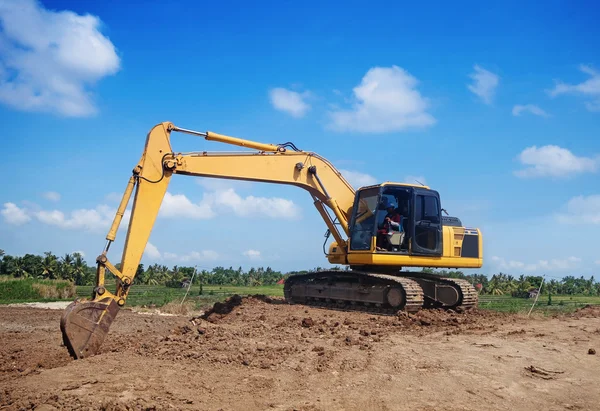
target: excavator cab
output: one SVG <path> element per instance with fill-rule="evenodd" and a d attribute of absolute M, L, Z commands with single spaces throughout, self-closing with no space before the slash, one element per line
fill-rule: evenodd
<path fill-rule="evenodd" d="M 356 252 L 360 253 L 369 252 L 390 252 L 405 255 L 416 255 L 441 256 L 443 248 L 441 209 L 439 194 L 428 187 L 403 184 L 385 183 L 381 185 L 362 188 L 357 193 L 350 226 L 350 240 L 349 253 Z M 376 245 L 378 232 L 382 227 L 390 205 L 401 215 L 401 228 L 398 233 L 389 231 L 388 248 L 378 251 Z"/>

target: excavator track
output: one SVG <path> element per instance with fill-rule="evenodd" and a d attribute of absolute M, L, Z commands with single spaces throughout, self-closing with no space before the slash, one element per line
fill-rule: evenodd
<path fill-rule="evenodd" d="M 475 288 L 467 281 L 463 279 L 449 278 L 440 277 L 432 274 L 421 273 L 415 274 L 407 272 L 403 273 L 399 274 L 411 278 L 419 284 L 423 290 L 425 298 L 425 307 L 467 310 L 476 307 L 478 303 L 478 294 Z"/>
<path fill-rule="evenodd" d="M 478 306 L 478 293 L 474 287 L 467 281 L 463 279 L 443 278 L 443 280 L 453 283 L 455 286 L 459 287 L 462 297 L 461 303 L 457 306 L 463 309 L 470 309 Z"/>
<path fill-rule="evenodd" d="M 355 271 L 321 271 L 319 272 L 292 276 L 285 282 L 284 293 L 286 301 L 292 303 L 329 308 L 345 311 L 364 311 L 385 314 L 395 314 L 399 311 L 414 313 L 423 308 L 438 308 L 467 310 L 478 305 L 478 293 L 468 281 L 461 279 L 439 277 L 431 274 L 403 272 L 396 274 L 384 274 Z"/>
<path fill-rule="evenodd" d="M 331 308 L 348 311 L 363 311 L 387 314 L 395 314 L 399 311 L 405 311 L 411 313 L 419 311 L 423 306 L 424 302 L 423 291 L 417 282 L 411 279 L 392 275 L 352 271 L 321 271 L 321 272 L 290 276 L 284 285 L 284 293 L 286 301 L 293 303 Z"/>

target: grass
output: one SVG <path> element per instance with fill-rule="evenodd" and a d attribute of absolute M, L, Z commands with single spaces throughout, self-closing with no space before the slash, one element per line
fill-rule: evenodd
<path fill-rule="evenodd" d="M 189 312 L 208 308 L 217 301 L 221 301 L 234 294 L 246 295 L 261 294 L 276 297 L 283 297 L 283 285 L 246 287 L 242 286 L 222 286 L 214 285 L 204 286 L 202 295 L 198 285 L 192 286 L 188 293 L 183 306 L 181 303 L 187 291 L 185 288 L 170 288 L 160 285 L 134 285 L 130 290 L 127 301 L 127 306 L 147 307 L 151 308 L 159 307 L 166 312 L 177 313 Z M 64 281 L 38 280 L 17 280 L 0 277 L 0 304 L 5 303 L 40 301 L 54 301 L 74 298 L 73 289 L 75 287 Z M 548 305 L 548 295 L 541 295 L 534 309 L 536 313 L 550 314 L 560 312 L 571 312 L 588 304 L 600 305 L 600 296 L 572 295 L 552 295 L 552 305 Z M 489 310 L 517 313 L 529 312 L 534 299 L 516 298 L 504 295 L 481 295 L 479 299 L 479 308 Z M 92 292 L 93 286 L 77 286 L 76 291 L 76 297 L 90 297 Z M 108 286 L 109 290 L 114 292 L 114 287 Z"/>
<path fill-rule="evenodd" d="M 184 301 L 194 303 L 194 309 L 203 309 L 208 307 L 218 301 L 222 301 L 228 297 L 235 294 L 245 295 L 262 294 L 275 297 L 283 297 L 283 285 L 261 286 L 248 287 L 240 286 L 219 286 L 215 285 L 203 286 L 203 293 L 200 295 L 200 287 L 196 285 L 191 287 Z M 187 291 L 185 288 L 170 288 L 160 285 L 135 285 L 130 288 L 127 300 L 127 306 L 162 307 L 170 303 L 181 303 Z M 89 297 L 93 291 L 93 286 L 78 286 L 77 291 L 77 297 Z M 108 286 L 109 291 L 113 292 L 115 291 Z"/>
<path fill-rule="evenodd" d="M 578 295 L 552 295 L 552 304 L 548 306 L 548 295 L 540 295 L 533 311 L 548 314 L 560 312 L 572 312 L 589 304 L 594 305 L 600 305 L 600 296 Z M 479 308 L 497 311 L 518 313 L 519 312 L 528 312 L 534 302 L 534 299 L 518 298 L 502 295 L 497 296 L 487 295 L 482 295 L 479 299 Z"/>
<path fill-rule="evenodd" d="M 17 279 L 10 279 L 2 278 L 0 281 L 0 304 L 43 301 L 55 301 L 75 298 L 76 293 L 76 288 L 71 282 L 60 280 Z"/>

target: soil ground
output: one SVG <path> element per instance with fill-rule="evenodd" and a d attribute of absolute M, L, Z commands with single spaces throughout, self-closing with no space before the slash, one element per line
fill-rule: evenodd
<path fill-rule="evenodd" d="M 59 323 L 62 311 L 32 307 L 0 306 L 0 410 L 96 409 L 100 410 L 177 409 L 226 410 L 535 410 L 597 410 L 600 403 L 600 307 L 587 307 L 574 313 L 548 317 L 533 317 L 476 310 L 464 313 L 428 311 L 410 315 L 389 316 L 344 312 L 282 304 L 277 300 L 258 298 L 237 299 L 202 318 L 190 316 L 165 316 L 138 313 L 125 309 L 119 313 L 99 354 L 83 360 L 72 360 L 62 344 Z"/>

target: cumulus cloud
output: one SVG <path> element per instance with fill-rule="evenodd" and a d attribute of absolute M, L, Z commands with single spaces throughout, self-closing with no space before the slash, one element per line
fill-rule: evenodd
<path fill-rule="evenodd" d="M 510 272 L 517 272 L 522 271 L 526 272 L 553 271 L 557 271 L 573 269 L 578 267 L 581 260 L 580 258 L 572 256 L 562 259 L 540 260 L 533 263 L 526 263 L 519 261 L 511 260 L 507 261 L 503 258 L 493 255 L 492 260 L 500 270 Z"/>
<path fill-rule="evenodd" d="M 172 194 L 167 192 L 157 216 L 164 218 L 207 219 L 216 218 L 219 214 L 230 213 L 242 217 L 260 217 L 293 219 L 300 216 L 301 210 L 293 201 L 275 197 L 270 198 L 250 196 L 244 197 L 237 194 L 233 188 L 206 193 L 200 202 L 194 203 L 182 194 Z M 45 224 L 54 226 L 67 230 L 84 230 L 94 232 L 106 230 L 110 227 L 116 213 L 116 208 L 103 204 L 91 209 L 78 209 L 68 212 L 64 212 L 60 210 L 45 210 L 35 204 L 30 204 L 25 207 L 19 207 L 13 203 L 5 203 L 3 208 L 0 212 L 7 223 L 15 225 L 21 225 L 35 219 Z M 124 215 L 119 229 L 123 229 L 128 226 L 131 212 L 128 208 Z M 185 258 L 189 259 L 207 258 L 211 255 L 199 255 L 193 254 Z"/>
<path fill-rule="evenodd" d="M 52 11 L 45 8 L 37 0 L 5 0 L 0 3 L 0 22 L 2 29 L 0 33 L 0 102 L 17 109 L 26 111 L 49 112 L 67 116 L 87 116 L 95 113 L 96 109 L 90 90 L 93 85 L 104 77 L 116 73 L 120 67 L 120 60 L 111 41 L 100 32 L 101 22 L 99 18 L 88 14 L 80 15 L 70 11 Z"/>
<path fill-rule="evenodd" d="M 92 209 L 77 209 L 66 213 L 59 210 L 45 210 L 32 203 L 27 207 L 20 208 L 13 203 L 5 203 L 1 212 L 4 218 L 8 223 L 16 225 L 22 225 L 34 219 L 45 224 L 55 226 L 62 229 L 69 230 L 82 230 L 96 232 L 107 230 L 111 225 L 117 210 L 106 205 L 99 205 Z M 124 214 L 122 223 L 120 227 L 122 229 L 127 226 L 130 216 L 130 212 L 128 209 Z"/>
<path fill-rule="evenodd" d="M 337 131 L 353 131 L 367 133 L 375 133 L 401 131 L 412 128 L 423 128 L 433 125 L 436 121 L 434 117 L 428 113 L 429 103 L 417 90 L 418 80 L 403 69 L 397 66 L 390 67 L 375 67 L 370 69 L 362 79 L 361 83 L 353 89 L 354 98 L 355 102 L 350 110 L 341 110 L 335 109 L 330 113 L 331 121 L 328 127 Z"/>
<path fill-rule="evenodd" d="M 145 249 L 144 254 L 144 255 L 153 260 L 158 260 L 162 258 L 162 256 L 157 247 L 150 242 L 148 242 Z"/>
<path fill-rule="evenodd" d="M 193 219 L 209 219 L 215 217 L 216 214 L 209 203 L 203 202 L 197 204 L 191 202 L 184 194 L 172 194 L 167 192 L 163 200 L 159 213 L 160 216 L 167 217 L 181 217 Z"/>
<path fill-rule="evenodd" d="M 339 170 L 345 179 L 355 188 L 360 188 L 360 187 L 372 185 L 377 183 L 377 179 L 369 174 L 348 170 L 341 169 Z"/>
<path fill-rule="evenodd" d="M 223 209 L 232 211 L 235 215 L 244 217 L 253 216 L 264 216 L 274 218 L 294 219 L 300 215 L 300 209 L 293 201 L 281 198 L 273 197 L 269 198 L 252 196 L 242 197 L 236 193 L 234 189 L 228 189 L 222 191 L 206 194 L 203 203 L 206 203 L 217 209 Z"/>
<path fill-rule="evenodd" d="M 159 260 L 167 260 L 172 262 L 181 263 L 208 261 L 213 261 L 219 258 L 219 254 L 212 250 L 192 251 L 185 254 L 179 254 L 168 252 L 161 253 L 158 248 L 150 242 L 148 242 L 143 255 L 154 261 Z"/>
<path fill-rule="evenodd" d="M 587 80 L 578 84 L 567 84 L 559 81 L 552 90 L 549 90 L 549 94 L 553 97 L 563 94 L 575 94 L 589 96 L 593 101 L 586 101 L 585 104 L 586 108 L 590 111 L 600 111 L 600 73 L 589 66 L 581 65 L 579 70 L 591 77 Z"/>
<path fill-rule="evenodd" d="M 275 109 L 285 112 L 296 118 L 303 117 L 310 108 L 310 105 L 305 100 L 310 96 L 310 92 L 306 92 L 300 93 L 282 88 L 274 88 L 269 91 L 269 95 L 271 103 Z"/>
<path fill-rule="evenodd" d="M 216 251 L 210 250 L 204 250 L 200 251 L 193 251 L 186 254 L 179 254 L 167 252 L 164 253 L 164 259 L 181 263 L 197 262 L 214 261 L 218 259 L 219 255 Z"/>
<path fill-rule="evenodd" d="M 43 195 L 44 198 L 50 201 L 56 202 L 60 201 L 61 196 L 59 193 L 55 192 L 47 192 L 43 193 Z"/>
<path fill-rule="evenodd" d="M 22 225 L 30 221 L 31 219 L 26 210 L 18 207 L 16 204 L 10 202 L 4 203 L 4 207 L 0 213 L 1 213 L 4 219 L 8 224 L 17 225 Z"/>
<path fill-rule="evenodd" d="M 258 197 L 252 196 L 242 197 L 232 188 L 228 188 L 205 193 L 201 201 L 194 203 L 182 194 L 176 194 L 166 193 L 159 214 L 163 217 L 182 217 L 194 219 L 210 219 L 215 217 L 219 214 L 230 212 L 237 216 L 247 217 L 252 216 L 262 216 L 274 218 L 297 218 L 300 214 L 300 209 L 293 201 L 275 197 Z"/>
<path fill-rule="evenodd" d="M 250 249 L 245 251 L 242 254 L 247 257 L 251 260 L 259 260 L 261 257 L 261 252 L 257 250 Z"/>
<path fill-rule="evenodd" d="M 475 71 L 468 76 L 473 80 L 472 84 L 468 85 L 468 89 L 476 95 L 486 104 L 491 104 L 495 95 L 496 89 L 499 83 L 499 76 L 475 64 L 474 69 Z"/>
<path fill-rule="evenodd" d="M 524 165 L 529 167 L 516 171 L 515 175 L 525 178 L 532 177 L 564 177 L 587 172 L 594 172 L 598 169 L 600 162 L 600 157 L 593 158 L 577 156 L 567 149 L 552 145 L 548 145 L 540 147 L 534 146 L 524 149 L 518 156 L 519 161 Z"/>
<path fill-rule="evenodd" d="M 592 195 L 588 196 L 578 196 L 570 199 L 564 208 L 565 208 L 564 212 L 558 213 L 556 216 L 559 222 L 569 224 L 600 224 L 600 195 Z"/>
<path fill-rule="evenodd" d="M 536 105 L 530 104 L 526 104 L 528 105 L 515 105 L 512 110 L 513 117 L 514 116 L 519 116 L 523 113 L 528 112 L 534 115 L 545 117 L 549 117 L 549 115 L 542 109 Z"/>
<path fill-rule="evenodd" d="M 76 209 L 67 214 L 58 210 L 44 210 L 32 212 L 33 216 L 43 223 L 56 226 L 62 229 L 73 230 L 84 230 L 94 232 L 99 232 L 108 229 L 112 223 L 117 210 L 106 205 L 100 205 L 93 209 Z M 130 215 L 129 211 L 126 211 L 120 228 L 127 225 Z"/>

